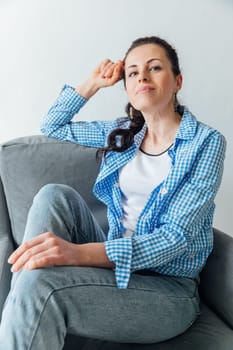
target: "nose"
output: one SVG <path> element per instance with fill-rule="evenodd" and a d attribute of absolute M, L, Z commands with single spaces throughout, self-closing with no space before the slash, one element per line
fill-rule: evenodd
<path fill-rule="evenodd" d="M 141 82 L 147 82 L 149 78 L 148 79 L 148 75 L 146 71 L 145 70 L 141 70 L 143 71 L 139 72 L 138 77 L 138 81 Z"/>

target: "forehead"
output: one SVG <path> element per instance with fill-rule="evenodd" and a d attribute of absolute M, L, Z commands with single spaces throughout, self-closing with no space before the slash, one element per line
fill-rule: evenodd
<path fill-rule="evenodd" d="M 168 61 L 165 50 L 160 46 L 155 44 L 144 44 L 133 49 L 129 52 L 125 60 L 125 65 L 126 67 L 130 65 L 135 65 L 146 62 L 148 60 L 152 58 L 156 58 L 161 60 L 162 61 Z"/>

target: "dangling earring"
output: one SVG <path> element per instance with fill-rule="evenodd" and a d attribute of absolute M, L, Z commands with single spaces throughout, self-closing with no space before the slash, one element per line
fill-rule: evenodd
<path fill-rule="evenodd" d="M 134 107 L 130 106 L 129 111 L 129 117 L 132 122 L 134 116 L 133 115 L 133 108 Z"/>

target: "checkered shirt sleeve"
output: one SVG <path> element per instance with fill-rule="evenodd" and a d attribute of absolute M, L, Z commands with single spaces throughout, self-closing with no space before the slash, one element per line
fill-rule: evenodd
<path fill-rule="evenodd" d="M 76 93 L 73 87 L 66 85 L 64 85 L 63 89 L 55 102 L 49 110 L 46 116 L 42 118 L 41 127 L 41 131 L 44 135 L 62 140 L 76 143 L 81 145 L 98 148 L 104 147 L 106 142 L 108 132 L 118 126 L 124 118 L 120 118 L 113 121 L 93 121 L 89 122 L 85 121 L 71 121 L 75 114 L 77 114 L 82 107 L 86 104 L 87 100 L 80 95 Z"/>

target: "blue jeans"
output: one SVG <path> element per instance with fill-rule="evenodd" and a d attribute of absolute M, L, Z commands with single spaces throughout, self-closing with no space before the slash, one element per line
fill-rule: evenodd
<path fill-rule="evenodd" d="M 152 343 L 166 340 L 184 332 L 195 320 L 199 313 L 198 283 L 191 279 L 139 273 L 132 273 L 128 289 L 118 289 L 115 282 L 114 271 L 110 269 L 87 267 L 63 266 L 65 267 L 52 267 L 14 273 L 11 290 L 4 307 L 0 329 L 0 350 L 58 350 L 64 347 L 64 339 L 67 333 L 117 342 L 142 343 Z M 28 216 L 24 240 L 27 240 L 43 232 L 50 231 L 69 241 L 79 243 L 104 241 L 106 237 L 83 200 L 75 190 L 65 185 L 45 185 L 35 197 Z"/>

